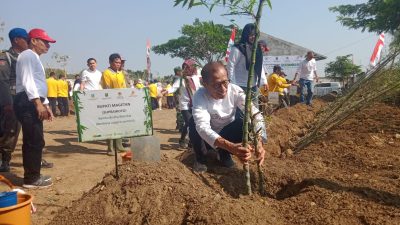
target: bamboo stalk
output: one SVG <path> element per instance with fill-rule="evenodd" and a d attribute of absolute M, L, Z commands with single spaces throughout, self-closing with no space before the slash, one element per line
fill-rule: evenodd
<path fill-rule="evenodd" d="M 259 35 L 260 37 L 259 27 L 260 17 L 261 19 L 263 5 L 265 0 L 260 0 L 259 3 L 257 13 L 255 17 L 255 28 L 256 32 L 255 39 L 253 46 L 251 60 L 248 77 L 246 93 L 244 118 L 243 127 L 242 146 L 247 148 L 248 144 L 248 136 L 249 132 L 248 127 L 250 119 L 251 102 L 252 96 L 251 88 L 252 86 L 254 74 L 254 68 L 256 57 L 256 53 L 258 45 Z M 243 168 L 245 172 L 246 185 L 247 191 L 246 191 L 248 195 L 252 195 L 250 176 L 249 164 L 244 162 Z"/>
<path fill-rule="evenodd" d="M 251 117 L 251 127 L 252 135 L 253 147 L 254 145 L 256 155 L 259 155 L 260 153 L 258 146 L 258 141 L 260 140 L 260 136 L 261 128 L 260 129 L 256 131 L 256 115 L 260 113 L 260 112 L 256 114 L 253 115 L 252 109 L 251 111 L 250 109 Z M 264 179 L 265 177 L 261 167 L 259 163 L 260 161 L 261 160 L 257 160 L 257 166 L 259 186 L 259 192 L 261 195 L 265 195 L 265 184 Z"/>
<path fill-rule="evenodd" d="M 382 71 L 385 67 L 392 59 L 396 58 L 399 53 L 393 53 L 387 57 L 373 70 L 363 79 L 355 84 L 348 94 L 337 103 L 331 106 L 331 110 L 325 109 L 325 111 L 317 123 L 306 136 L 301 139 L 296 146 L 295 154 L 297 153 L 316 139 L 317 139 L 335 127 L 339 125 L 349 117 L 361 109 L 371 104 L 375 101 L 391 94 L 395 93 L 400 86 L 400 79 L 396 70 L 388 71 Z"/>
<path fill-rule="evenodd" d="M 383 60 L 382 61 L 375 69 L 371 71 L 370 75 L 367 74 L 367 76 L 355 83 L 347 95 L 342 98 L 335 104 L 331 106 L 331 110 L 327 111 L 327 114 L 322 114 L 321 117 L 320 122 L 316 124 L 312 130 L 317 130 L 324 126 L 329 122 L 329 119 L 333 117 L 333 115 L 339 111 L 345 103 L 349 101 L 358 91 L 362 86 L 366 86 L 377 76 L 384 66 L 385 66 L 390 62 L 392 58 L 395 58 L 397 53 L 395 54 L 389 55 L 388 57 Z"/>

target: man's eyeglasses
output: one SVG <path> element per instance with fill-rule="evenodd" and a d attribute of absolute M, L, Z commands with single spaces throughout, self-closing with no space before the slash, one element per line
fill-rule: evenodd
<path fill-rule="evenodd" d="M 214 84 L 211 86 L 215 89 L 221 89 L 222 87 L 227 88 L 230 82 L 229 78 L 228 80 L 222 81 Z"/>

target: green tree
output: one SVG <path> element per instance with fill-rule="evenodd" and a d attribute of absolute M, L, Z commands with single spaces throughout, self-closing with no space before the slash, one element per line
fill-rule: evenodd
<path fill-rule="evenodd" d="M 355 75 L 361 73 L 361 66 L 353 64 L 352 60 L 350 59 L 350 55 L 345 55 L 347 56 L 340 56 L 336 57 L 336 60 L 328 63 L 325 69 L 325 72 L 329 78 L 342 82 L 343 86 L 348 83 L 350 78 Z"/>
<path fill-rule="evenodd" d="M 5 22 L 0 21 L 0 34 L 1 32 L 0 37 L 0 42 L 1 44 L 4 40 L 3 34 L 2 34 L 4 31 Z"/>
<path fill-rule="evenodd" d="M 140 79 L 145 80 L 147 75 L 147 71 L 145 70 L 139 70 L 135 71 L 128 69 L 125 71 L 127 72 L 127 76 L 131 79 L 136 80 Z"/>
<path fill-rule="evenodd" d="M 62 69 L 56 68 L 52 68 L 48 67 L 44 69 L 46 70 L 45 71 L 46 77 L 49 77 L 50 73 L 50 72 L 54 72 L 56 75 L 56 77 L 60 77 L 58 76 L 64 74 L 65 71 Z"/>
<path fill-rule="evenodd" d="M 220 24 L 215 24 L 211 21 L 207 22 L 202 22 L 196 19 L 192 25 L 183 25 L 181 32 L 182 36 L 170 40 L 166 43 L 155 46 L 151 49 L 157 54 L 162 54 L 164 55 L 169 54 L 172 58 L 176 57 L 184 59 L 191 58 L 195 60 L 197 64 L 201 66 L 209 62 L 220 60 L 222 60 L 225 55 L 226 46 L 230 36 L 231 31 L 230 27 Z"/>
<path fill-rule="evenodd" d="M 66 71 L 66 67 L 68 63 L 69 57 L 68 55 L 60 55 L 60 54 L 56 52 L 55 51 L 51 57 L 52 58 L 64 69 L 64 73 L 65 77 L 67 75 Z"/>
<path fill-rule="evenodd" d="M 182 4 L 182 7 L 188 7 L 189 9 L 195 6 L 199 6 L 201 5 L 207 7 L 210 11 L 216 6 L 223 6 L 228 7 L 228 13 L 224 15 L 243 15 L 250 16 L 254 19 L 255 29 L 256 30 L 255 39 L 254 43 L 258 43 L 259 37 L 260 36 L 259 25 L 262 14 L 263 7 L 267 4 L 272 10 L 272 6 L 270 0 L 201 0 L 174 0 L 176 6 Z M 249 126 L 251 119 L 250 117 L 251 113 L 251 103 L 252 95 L 251 90 L 254 73 L 254 67 L 256 58 L 256 54 L 257 44 L 254 44 L 253 46 L 248 78 L 246 94 L 244 118 L 243 129 L 243 138 L 242 145 L 247 146 L 249 142 Z M 245 172 L 247 192 L 250 195 L 252 192 L 251 188 L 250 175 L 249 165 L 250 164 L 246 163 L 242 166 Z M 263 173 L 258 163 L 258 171 L 260 178 L 260 192 L 263 193 L 263 185 L 261 184 L 263 181 Z M 255 131 L 254 135 L 256 136 L 253 140 L 257 141 L 257 133 Z M 257 152 L 257 144 L 254 144 L 256 152 Z"/>
<path fill-rule="evenodd" d="M 400 34 L 399 30 L 400 26 L 400 0 L 370 0 L 366 3 L 351 5 L 341 5 L 329 8 L 331 11 L 339 13 L 339 16 L 337 16 L 337 20 L 344 26 L 348 27 L 352 29 L 359 29 L 361 28 L 363 32 L 366 30 L 369 32 L 377 32 L 375 33 L 387 32 L 395 36 L 395 40 L 392 44 L 393 47 L 400 47 Z"/>

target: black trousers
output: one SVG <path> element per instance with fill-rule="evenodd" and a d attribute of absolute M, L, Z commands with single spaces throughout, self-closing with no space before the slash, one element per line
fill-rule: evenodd
<path fill-rule="evenodd" d="M 181 136 L 180 141 L 184 141 L 188 132 L 188 129 L 190 121 L 192 118 L 192 110 L 181 110 L 181 112 L 184 122 L 184 124 L 181 130 Z"/>
<path fill-rule="evenodd" d="M 175 101 L 174 96 L 167 96 L 167 100 L 168 108 L 171 109 L 175 108 Z"/>
<path fill-rule="evenodd" d="M 14 108 L 17 118 L 21 124 L 22 128 L 23 136 L 22 155 L 23 155 L 24 178 L 24 183 L 31 183 L 37 180 L 40 176 L 42 153 L 43 148 L 45 145 L 43 130 L 43 122 L 39 120 L 38 115 L 36 109 L 34 105 L 28 98 L 25 92 L 17 93 L 14 103 Z M 45 101 L 41 97 L 42 102 Z"/>
<path fill-rule="evenodd" d="M 63 116 L 68 116 L 69 112 L 69 106 L 68 97 L 59 97 L 57 98 L 59 109 L 62 117 Z"/>
<path fill-rule="evenodd" d="M 193 148 L 195 152 L 197 162 L 204 164 L 206 163 L 206 153 L 207 153 L 206 149 L 211 147 L 201 138 L 197 131 L 195 123 L 192 117 L 189 123 L 189 136 L 192 143 Z M 224 127 L 219 133 L 221 137 L 233 143 L 241 143 L 242 141 L 243 121 L 243 117 L 236 116 L 234 121 Z M 218 151 L 221 161 L 231 160 L 231 154 L 226 150 L 218 148 Z M 240 115 L 237 112 L 236 115 Z"/>
<path fill-rule="evenodd" d="M 152 109 L 154 110 L 158 109 L 158 103 L 157 98 L 151 97 L 151 98 Z"/>
<path fill-rule="evenodd" d="M 56 114 L 57 102 L 57 97 L 48 97 L 49 105 L 51 109 L 54 116 L 58 115 Z"/>

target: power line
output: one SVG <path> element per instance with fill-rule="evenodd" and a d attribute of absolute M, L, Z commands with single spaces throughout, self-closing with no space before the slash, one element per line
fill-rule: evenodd
<path fill-rule="evenodd" d="M 375 34 L 374 36 L 372 35 L 370 36 L 369 36 L 365 38 L 358 40 L 346 45 L 330 51 L 326 53 L 322 54 L 324 55 L 328 55 L 334 52 L 344 49 L 359 43 L 359 42 L 369 39 L 373 37 L 375 37 Z"/>

